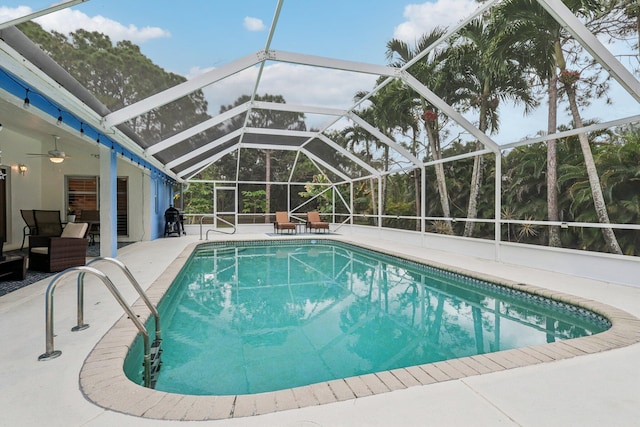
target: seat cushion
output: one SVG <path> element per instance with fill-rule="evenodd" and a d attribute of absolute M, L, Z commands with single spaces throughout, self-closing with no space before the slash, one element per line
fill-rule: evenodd
<path fill-rule="evenodd" d="M 68 223 L 65 227 L 60 237 L 73 238 L 81 238 L 85 237 L 86 231 L 88 227 L 88 223 Z"/>

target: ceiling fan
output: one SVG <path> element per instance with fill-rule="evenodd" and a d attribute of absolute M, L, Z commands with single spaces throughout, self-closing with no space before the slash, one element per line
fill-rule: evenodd
<path fill-rule="evenodd" d="M 54 139 L 54 150 L 49 150 L 46 154 L 42 153 L 27 153 L 28 155 L 33 156 L 48 157 L 52 163 L 62 163 L 65 159 L 70 157 L 65 154 L 65 152 L 58 149 L 57 142 L 61 137 L 57 135 L 51 135 Z"/>

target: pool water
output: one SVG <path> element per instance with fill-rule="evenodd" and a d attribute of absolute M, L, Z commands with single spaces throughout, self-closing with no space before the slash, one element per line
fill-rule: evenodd
<path fill-rule="evenodd" d="M 192 395 L 224 395 L 260 393 L 438 361 L 564 340 L 599 333 L 611 327 L 606 319 L 582 309 L 449 272 L 338 242 L 292 240 L 281 242 L 242 242 L 238 246 L 206 244 L 197 248 L 159 305 L 163 332 L 162 368 L 156 386 L 157 390 Z M 139 344 L 126 360 L 125 370 L 132 380 L 140 382 L 141 349 Z"/>

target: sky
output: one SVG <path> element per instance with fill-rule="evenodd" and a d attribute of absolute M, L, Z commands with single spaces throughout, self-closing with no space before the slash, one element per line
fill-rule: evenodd
<path fill-rule="evenodd" d="M 47 30 L 68 33 L 79 28 L 98 31 L 109 35 L 113 42 L 125 39 L 138 44 L 145 55 L 166 70 L 191 78 L 210 69 L 264 49 L 277 4 L 275 0 L 249 0 L 219 1 L 185 0 L 180 1 L 158 0 L 151 1 L 91 0 L 85 3 L 36 19 Z M 452 24 L 469 15 L 478 5 L 472 0 L 439 0 L 435 2 L 414 3 L 402 0 L 379 1 L 361 0 L 286 0 L 280 13 L 271 49 L 386 65 L 386 42 L 395 37 L 411 43 L 435 25 Z M 373 88 L 373 78 L 291 65 L 271 63 L 266 74 L 264 92 L 284 94 L 287 103 L 308 103 L 301 98 L 302 92 L 314 101 L 314 105 L 342 108 L 351 105 L 356 92 Z M 217 90 L 218 99 L 212 100 L 210 109 L 217 111 L 219 104 L 227 105 L 235 101 L 231 94 L 250 93 L 257 69 L 235 77 L 228 82 L 243 88 L 228 87 Z M 0 21 L 16 17 L 50 6 L 50 1 L 5 1 L 0 4 Z M 310 76 L 314 76 L 319 84 L 310 87 Z"/>
<path fill-rule="evenodd" d="M 189 78 L 264 49 L 276 10 L 277 0 L 180 0 L 90 0 L 79 5 L 36 19 L 46 30 L 68 33 L 79 28 L 105 33 L 115 42 L 127 39 L 139 45 L 143 54 L 166 70 Z M 420 36 L 436 27 L 452 26 L 469 16 L 479 5 L 473 0 L 435 0 L 429 1 L 385 0 L 285 0 L 270 49 L 383 65 L 387 65 L 386 43 L 395 37 L 412 45 Z M 282 94 L 287 103 L 340 108 L 351 107 L 355 92 L 372 90 L 375 77 L 284 63 L 269 62 L 263 73 L 259 93 Z M 258 69 L 254 67 L 204 89 L 211 115 L 217 113 L 221 105 L 230 105 L 240 95 L 251 93 Z M 513 107 L 509 112 L 511 120 L 502 120 L 504 142 L 534 135 L 537 131 L 546 128 L 546 108 L 541 108 L 536 119 L 524 118 L 521 110 Z M 0 5 L 0 22 L 51 6 L 53 2 L 44 0 L 5 0 Z M 634 100 L 630 107 L 638 107 Z"/>
<path fill-rule="evenodd" d="M 139 0 L 126 2 L 121 0 L 91 0 L 73 7 L 35 20 L 46 29 L 66 33 L 81 28 L 99 31 L 109 35 L 113 41 L 127 39 L 139 44 L 144 52 L 161 66 L 184 75 L 192 68 L 205 68 L 236 59 L 241 51 L 245 54 L 265 47 L 265 40 L 274 15 L 277 2 L 273 0 L 236 0 L 232 2 L 191 0 L 172 1 L 166 0 Z M 393 0 L 372 2 L 365 0 L 286 0 L 281 12 L 273 48 L 298 52 L 315 52 L 334 57 L 347 57 L 366 62 L 384 63 L 385 43 L 393 37 L 411 42 L 437 25 L 452 25 L 468 15 L 479 6 L 472 0 L 443 0 L 420 2 Z M 0 20 L 16 17 L 52 5 L 49 1 L 24 1 L 4 0 L 0 6 Z M 359 50 L 354 52 L 352 44 L 355 40 Z M 186 48 L 177 53 L 175 46 Z"/>

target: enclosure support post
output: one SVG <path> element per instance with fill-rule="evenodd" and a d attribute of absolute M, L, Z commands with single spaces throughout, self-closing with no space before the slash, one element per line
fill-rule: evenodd
<path fill-rule="evenodd" d="M 350 210 L 351 214 L 350 225 L 353 225 L 354 221 L 353 220 L 355 212 L 354 209 L 354 188 L 353 181 L 350 181 Z"/>
<path fill-rule="evenodd" d="M 501 259 L 500 249 L 501 247 L 501 190 L 502 176 L 501 153 L 499 150 L 495 156 L 495 190 L 494 203 L 495 207 L 494 216 L 494 221 L 495 257 L 496 261 Z"/>
<path fill-rule="evenodd" d="M 421 172 L 421 193 L 420 220 L 421 225 L 420 230 L 424 234 L 426 230 L 425 224 L 426 210 L 426 169 L 424 165 L 420 168 Z"/>
<path fill-rule="evenodd" d="M 378 176 L 378 215 L 377 213 L 378 228 L 382 228 L 382 176 Z"/>
<path fill-rule="evenodd" d="M 335 185 L 336 184 L 332 185 L 332 218 L 331 222 L 335 223 L 336 205 L 336 199 L 335 195 L 337 190 L 337 186 Z"/>

